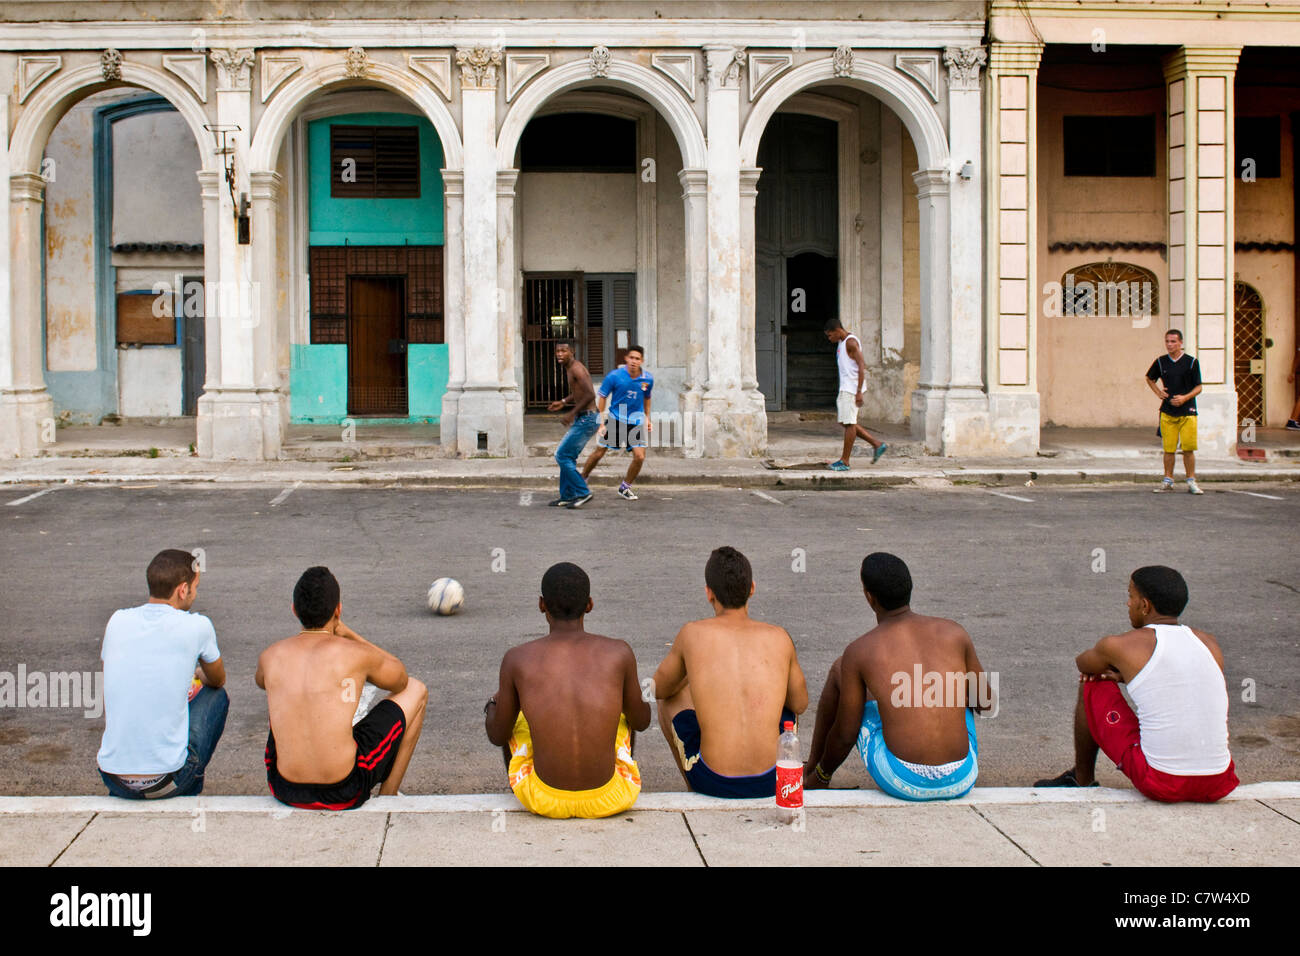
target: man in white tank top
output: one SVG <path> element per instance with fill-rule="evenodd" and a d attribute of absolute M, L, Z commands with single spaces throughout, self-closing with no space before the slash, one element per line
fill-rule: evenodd
<path fill-rule="evenodd" d="M 1075 766 L 1058 777 L 1035 782 L 1035 786 L 1096 786 L 1094 771 L 1099 748 L 1149 798 L 1165 802 L 1215 802 L 1230 793 L 1239 783 L 1228 747 L 1228 700 L 1222 653 L 1213 635 L 1179 624 L 1178 619 L 1188 601 L 1187 584 L 1175 569 L 1150 565 L 1134 572 L 1128 584 L 1128 614 L 1134 630 L 1106 637 L 1076 658 L 1081 683 L 1074 723 Z M 1117 685 L 1124 682 L 1137 710 L 1135 714 Z"/>
<path fill-rule="evenodd" d="M 863 403 L 862 394 L 865 390 L 865 362 L 857 337 L 847 332 L 836 317 L 825 324 L 825 333 L 828 339 L 837 345 L 837 360 L 839 379 L 839 390 L 837 400 L 837 420 L 844 430 L 842 454 L 840 459 L 828 465 L 831 471 L 850 471 L 849 461 L 855 441 L 860 437 L 873 448 L 873 465 L 888 449 L 888 445 L 873 436 L 857 423 L 858 411 Z"/>

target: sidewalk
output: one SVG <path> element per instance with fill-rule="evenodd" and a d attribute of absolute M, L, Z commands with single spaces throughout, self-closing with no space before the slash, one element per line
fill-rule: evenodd
<path fill-rule="evenodd" d="M 1300 865 L 1300 781 L 1243 785 L 1217 805 L 1161 805 L 1127 789 L 1037 790 L 1018 788 L 976 788 L 964 798 L 939 804 L 908 804 L 869 789 L 807 792 L 803 827 L 778 824 L 771 801 L 724 801 L 687 793 L 644 793 L 632 811 L 603 821 L 549 821 L 525 813 L 511 794 L 376 797 L 358 810 L 335 814 L 290 809 L 267 797 L 199 797 L 144 803 L 100 797 L 0 797 L 0 866 L 189 865 L 624 865 L 628 863 L 677 866 L 726 865 L 1269 866 Z"/>
<path fill-rule="evenodd" d="M 564 430 L 553 417 L 527 418 L 527 458 L 449 458 L 438 443 L 437 425 L 359 426 L 346 442 L 338 426 L 291 426 L 282 460 L 263 462 L 221 462 L 192 456 L 193 422 L 69 427 L 59 431 L 59 441 L 40 458 L 0 462 L 0 484 L 66 482 L 113 483 L 152 482 L 201 482 L 267 484 L 352 484 L 453 487 L 493 486 L 539 490 L 553 489 L 559 473 L 551 456 Z M 887 426 L 877 432 L 890 446 L 888 454 L 873 466 L 867 445 L 858 442 L 850 473 L 829 472 L 825 466 L 840 453 L 835 423 L 827 416 L 773 414 L 766 459 L 704 459 L 684 457 L 680 448 L 652 448 L 639 484 L 845 489 L 904 484 L 943 488 L 958 485 L 1012 486 L 1091 482 L 1154 482 L 1160 474 L 1160 451 L 1152 429 L 1043 429 L 1041 453 L 1035 458 L 947 458 L 928 455 L 902 426 Z M 1197 472 L 1205 482 L 1300 479 L 1300 433 L 1260 428 L 1253 448 L 1265 453 L 1262 460 L 1198 458 Z M 610 453 L 594 476 L 596 486 L 617 481 L 627 453 Z"/>

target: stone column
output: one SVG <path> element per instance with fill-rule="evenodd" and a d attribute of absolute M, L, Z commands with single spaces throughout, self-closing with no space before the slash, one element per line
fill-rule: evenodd
<path fill-rule="evenodd" d="M 746 331 L 741 308 L 741 271 L 752 266 L 741 262 L 739 131 L 740 80 L 744 67 L 744 51 L 725 44 L 705 45 L 707 68 L 707 161 L 708 299 L 708 381 L 704 397 L 701 430 L 702 453 L 709 457 L 752 457 L 766 451 L 766 405 L 756 387 L 747 391 L 742 375 L 742 352 L 749 351 L 749 364 L 753 367 L 754 331 L 752 321 Z"/>
<path fill-rule="evenodd" d="M 54 404 L 44 384 L 42 355 L 43 315 L 43 282 L 41 265 L 42 225 L 45 180 L 37 173 L 17 172 L 3 178 L 8 195 L 5 209 L 8 219 L 6 234 L 9 255 L 8 288 L 0 316 L 0 457 L 33 457 L 45 444 L 54 440 Z"/>
<path fill-rule="evenodd" d="M 522 429 L 523 352 L 520 278 L 518 272 L 516 188 L 519 169 L 506 169 L 497 172 L 497 225 L 498 281 L 501 291 L 499 314 L 500 329 L 501 382 L 506 399 L 507 420 L 512 422 L 517 414 Z"/>
<path fill-rule="evenodd" d="M 1186 349 L 1200 364 L 1204 391 L 1197 397 L 1199 450 L 1210 457 L 1232 456 L 1237 442 L 1237 411 L 1231 359 L 1234 259 L 1233 206 L 1234 190 L 1233 105 L 1235 69 L 1241 52 L 1239 47 L 1184 47 L 1164 59 L 1168 109 L 1169 249 L 1169 326 L 1182 330 Z"/>
<path fill-rule="evenodd" d="M 197 423 L 196 448 L 200 457 L 207 458 L 213 457 L 213 447 L 214 397 L 220 393 L 222 364 L 220 319 L 217 309 L 208 307 L 208 303 L 215 297 L 221 269 L 220 260 L 219 220 L 223 213 L 219 192 L 227 187 L 219 173 L 209 170 L 201 170 L 196 174 L 199 181 L 204 220 L 204 270 L 205 292 L 204 324 L 205 340 L 205 368 L 204 389 L 197 401 Z M 214 290 L 211 297 L 206 291 L 210 288 Z"/>
<path fill-rule="evenodd" d="M 918 385 L 912 396 L 911 428 L 913 436 L 922 440 L 928 453 L 943 454 L 943 429 L 944 407 L 951 371 L 950 334 L 950 289 L 948 263 L 950 247 L 949 204 L 950 171 L 946 168 L 917 170 L 913 175 L 920 209 L 919 226 L 921 339 Z"/>
<path fill-rule="evenodd" d="M 458 411 L 466 376 L 464 298 L 464 255 L 463 169 L 443 169 L 442 174 L 444 186 L 445 215 L 444 258 L 444 337 L 448 346 L 449 364 L 449 381 L 442 400 L 440 420 L 440 444 L 453 450 L 457 447 Z"/>
<path fill-rule="evenodd" d="M 703 453 L 701 442 L 701 421 L 705 388 L 708 380 L 708 298 L 707 171 L 702 169 L 684 169 L 679 172 L 679 180 L 683 187 L 684 219 L 684 274 L 686 278 L 685 299 L 687 338 L 687 351 L 684 388 L 681 399 L 684 429 L 685 453 L 687 457 L 700 457 Z"/>
<path fill-rule="evenodd" d="M 747 167 L 740 170 L 740 255 L 741 299 L 740 320 L 741 336 L 748 335 L 750 347 L 741 349 L 741 375 L 742 389 L 747 393 L 759 392 L 759 400 L 765 405 L 765 400 L 759 391 L 756 371 L 756 312 L 755 269 L 756 215 L 757 184 L 761 173 L 761 168 Z"/>
<path fill-rule="evenodd" d="M 904 338 L 903 196 L 902 169 L 902 122 L 891 108 L 880 104 L 880 204 L 879 225 L 880 269 L 881 360 L 886 366 L 903 364 Z"/>
<path fill-rule="evenodd" d="M 251 69 L 255 58 L 252 50 L 213 49 L 210 55 L 217 68 L 218 82 L 216 95 L 217 125 L 227 128 L 224 140 L 234 153 L 222 161 L 233 163 L 235 179 L 234 194 L 224 177 L 216 188 L 216 275 L 206 268 L 215 261 L 205 255 L 205 279 L 208 313 L 216 312 L 220 358 L 219 384 L 206 387 L 210 400 L 202 408 L 211 418 L 199 431 L 210 439 L 207 447 L 200 445 L 200 453 L 221 460 L 259 460 L 266 457 L 267 440 L 264 402 L 257 389 L 256 349 L 261 303 L 260 292 L 254 280 L 252 247 L 238 245 L 236 213 L 239 194 L 251 191 L 247 162 L 251 127 Z M 210 230 L 205 230 L 205 241 L 212 238 Z M 253 223 L 255 229 L 265 224 Z M 278 447 L 278 437 L 271 442 Z"/>
<path fill-rule="evenodd" d="M 251 246 L 243 248 L 251 249 L 253 282 L 252 301 L 256 310 L 253 321 L 254 388 L 261 406 L 263 458 L 278 459 L 288 415 L 283 403 L 286 396 L 281 387 L 278 350 L 280 282 L 277 249 L 277 212 L 283 184 L 282 176 L 273 171 L 257 171 L 250 175 L 251 197 Z"/>
<path fill-rule="evenodd" d="M 511 406 L 509 394 L 518 395 L 513 379 L 505 380 L 509 367 L 502 330 L 502 312 L 508 297 L 498 272 L 498 174 L 496 154 L 496 116 L 498 71 L 503 59 L 500 49 L 476 47 L 457 50 L 456 61 L 461 71 L 462 125 L 464 138 L 463 235 L 465 342 L 466 378 L 457 408 L 457 449 L 460 455 L 519 456 L 523 455 L 522 416 L 517 400 Z"/>
<path fill-rule="evenodd" d="M 1040 435 L 1040 414 L 1036 372 L 1037 326 L 1040 299 L 1037 266 L 1037 123 L 1036 100 L 1037 74 L 1043 47 L 1040 43 L 994 43 L 989 50 L 988 89 L 990 94 L 988 159 L 984 177 L 989 199 L 989 214 L 986 219 L 987 289 L 984 329 L 987 342 L 985 372 L 989 387 L 990 416 L 996 439 L 1012 455 L 1037 455 Z"/>

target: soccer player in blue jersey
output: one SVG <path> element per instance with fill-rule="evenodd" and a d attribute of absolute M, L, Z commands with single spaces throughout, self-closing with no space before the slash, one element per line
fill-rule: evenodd
<path fill-rule="evenodd" d="M 602 417 L 596 446 L 582 468 L 582 477 L 584 481 L 609 448 L 632 450 L 633 457 L 617 493 L 626 500 L 638 500 L 631 486 L 644 464 L 650 429 L 651 396 L 653 387 L 653 376 L 642 368 L 644 354 L 640 345 L 632 345 L 627 351 L 624 365 L 607 374 L 597 391 L 598 410 Z"/>

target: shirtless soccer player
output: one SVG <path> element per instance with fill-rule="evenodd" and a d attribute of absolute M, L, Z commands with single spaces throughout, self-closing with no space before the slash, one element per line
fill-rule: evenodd
<path fill-rule="evenodd" d="M 783 721 L 792 721 L 808 707 L 807 689 L 792 640 L 785 629 L 750 619 L 746 605 L 754 590 L 751 566 L 745 556 L 731 546 L 714 550 L 705 567 L 706 594 L 715 616 L 685 624 L 654 676 L 661 728 L 689 789 L 715 797 L 754 798 L 775 796 L 777 746 Z"/>
<path fill-rule="evenodd" d="M 284 803 L 307 809 L 338 810 L 354 808 L 365 803 L 377 783 L 383 796 L 397 793 L 420 733 L 427 699 L 426 685 L 408 675 L 399 659 L 368 642 L 341 621 L 340 585 L 326 567 L 313 567 L 304 572 L 293 591 L 293 610 L 303 626 L 301 633 L 271 645 L 259 657 L 255 680 L 267 693 L 270 727 L 265 755 L 268 783 L 274 797 Z M 367 681 L 391 693 L 355 725 L 351 725 L 363 687 Z"/>
<path fill-rule="evenodd" d="M 501 662 L 499 688 L 484 707 L 488 740 L 504 749 L 510 786 L 522 805 L 535 814 L 555 818 L 611 816 L 631 808 L 641 789 L 639 770 L 632 756 L 634 733 L 650 725 L 650 705 L 642 699 L 634 654 L 627 642 L 585 632 L 584 615 L 593 609 L 588 574 L 572 563 L 553 565 L 543 576 L 538 606 L 551 629 L 546 636 L 508 650 Z"/>
<path fill-rule="evenodd" d="M 1094 769 L 1100 748 L 1146 797 L 1165 802 L 1214 802 L 1229 794 L 1239 784 L 1228 746 L 1228 699 L 1222 653 L 1213 635 L 1179 624 L 1178 619 L 1188 601 L 1187 585 L 1178 571 L 1161 565 L 1136 569 L 1128 584 L 1128 616 L 1134 630 L 1104 638 L 1076 658 L 1081 680 L 1074 718 L 1075 766 L 1055 778 L 1037 781 L 1034 786 L 1095 786 Z M 1124 682 L 1137 710 L 1136 715 L 1122 695 L 1117 683 Z"/>
<path fill-rule="evenodd" d="M 878 625 L 852 643 L 831 667 L 819 704 L 804 784 L 807 789 L 825 788 L 855 743 L 871 776 L 882 791 L 906 800 L 955 799 L 970 790 L 977 776 L 977 744 L 972 710 L 991 709 L 996 703 L 983 692 L 989 686 L 968 633 L 953 621 L 916 614 L 910 609 L 911 576 L 904 562 L 892 554 L 872 553 L 863 560 L 860 574 L 864 592 Z"/>

